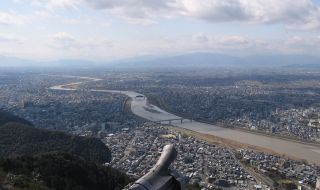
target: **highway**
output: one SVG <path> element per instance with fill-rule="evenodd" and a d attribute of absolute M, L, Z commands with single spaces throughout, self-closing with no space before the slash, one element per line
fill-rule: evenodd
<path fill-rule="evenodd" d="M 205 134 L 211 135 L 245 144 L 263 148 L 263 149 L 282 154 L 298 159 L 302 159 L 306 160 L 310 163 L 314 163 L 320 166 L 320 145 L 314 145 L 306 144 L 294 141 L 267 136 L 241 131 L 215 126 L 215 125 L 198 122 L 192 122 L 186 118 L 182 124 L 179 120 L 171 122 L 171 125 L 182 128 L 191 130 Z M 94 90 L 93 88 L 92 92 L 118 93 L 126 95 L 132 99 L 131 104 L 131 109 L 134 114 L 138 116 L 146 119 L 152 121 L 167 120 L 174 119 L 178 119 L 182 118 L 167 112 L 154 105 L 150 104 L 146 98 L 137 98 L 137 96 L 143 96 L 145 95 L 132 91 L 101 90 Z M 69 88 L 68 86 L 76 84 L 86 83 L 92 81 L 97 81 L 102 79 L 84 77 L 78 77 L 76 78 L 85 79 L 89 81 L 67 84 L 54 86 L 49 89 L 56 90 L 76 90 L 78 89 Z M 71 77 L 77 77 L 75 76 L 68 76 Z"/>

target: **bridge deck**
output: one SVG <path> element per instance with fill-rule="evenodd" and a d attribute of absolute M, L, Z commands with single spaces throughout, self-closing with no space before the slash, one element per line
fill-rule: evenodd
<path fill-rule="evenodd" d="M 176 118 L 174 119 L 169 119 L 154 121 L 154 123 L 162 124 L 160 123 L 165 122 L 169 122 L 170 125 L 172 122 L 173 121 L 180 121 L 182 124 L 184 120 L 187 120 L 192 122 L 192 120 L 188 119 L 180 118 Z"/>

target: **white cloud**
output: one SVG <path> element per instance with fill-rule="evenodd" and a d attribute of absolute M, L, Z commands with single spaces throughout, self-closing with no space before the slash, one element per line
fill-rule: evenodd
<path fill-rule="evenodd" d="M 54 40 L 59 41 L 64 41 L 71 42 L 75 41 L 74 37 L 70 34 L 65 32 L 60 32 L 50 35 Z"/>
<path fill-rule="evenodd" d="M 203 19 L 212 22 L 234 21 L 243 20 L 247 20 L 250 15 L 249 15 L 241 1 L 237 0 L 220 1 L 216 0 L 203 0 L 199 1 L 191 0 L 180 0 L 181 4 L 183 9 L 184 9 L 184 15 L 200 19 Z"/>
<path fill-rule="evenodd" d="M 95 51 L 96 49 L 103 48 L 108 48 L 112 47 L 113 43 L 110 40 L 98 38 L 79 38 L 81 37 L 76 38 L 76 37 L 66 32 L 60 32 L 47 36 L 49 37 L 48 46 L 52 48 L 57 50 L 68 51 L 72 50 L 73 51 L 84 50 Z"/>
<path fill-rule="evenodd" d="M 190 37 L 191 41 L 183 40 L 177 41 L 171 49 L 179 50 L 183 52 L 187 50 L 200 51 L 208 51 L 225 53 L 230 54 L 253 54 L 257 53 L 266 54 L 270 53 L 272 54 L 276 53 L 297 54 L 310 54 L 317 55 L 320 50 L 320 36 L 311 36 L 307 37 L 301 36 L 291 36 L 287 38 L 277 38 L 269 39 L 259 38 L 255 38 L 237 35 L 211 35 L 200 33 L 196 33 Z"/>
<path fill-rule="evenodd" d="M 25 19 L 24 17 L 13 13 L 3 12 L 0 11 L 0 25 L 19 25 L 24 23 Z"/>
<path fill-rule="evenodd" d="M 224 47 L 231 46 L 235 46 L 237 45 L 246 46 L 252 43 L 255 43 L 256 41 L 256 40 L 242 36 L 236 35 L 225 35 L 213 36 L 209 36 L 205 34 L 200 32 L 193 35 L 192 36 L 192 41 L 196 43 L 203 44 L 205 43 L 217 46 L 226 46 Z"/>
<path fill-rule="evenodd" d="M 40 11 L 35 11 L 34 14 L 36 17 L 41 18 L 45 18 L 46 19 L 54 17 L 55 16 L 51 13 L 47 11 L 42 10 Z"/>
<path fill-rule="evenodd" d="M 54 8 L 58 7 L 59 8 L 70 8 L 77 9 L 78 6 L 80 2 L 80 0 L 49 0 L 48 3 L 48 5 Z"/>
<path fill-rule="evenodd" d="M 320 50 L 320 36 L 307 37 L 297 36 L 291 36 L 293 37 L 289 37 L 283 44 L 285 50 L 294 52 L 311 53 L 318 53 Z"/>
<path fill-rule="evenodd" d="M 137 19 L 146 19 L 169 18 L 179 16 L 194 18 L 211 22 L 240 22 L 264 24 L 277 23 L 286 25 L 287 28 L 294 29 L 320 29 L 320 7 L 311 0 L 257 0 L 85 0 L 90 6 L 96 9 L 107 9 L 126 18 Z"/>
<path fill-rule="evenodd" d="M 201 33 L 197 33 L 192 36 L 192 40 L 198 42 L 208 42 L 208 37 L 204 34 L 200 32 Z"/>
<path fill-rule="evenodd" d="M 91 0 L 85 0 L 90 7 L 100 10 L 105 9 L 112 11 L 114 14 L 119 15 L 130 23 L 133 24 L 137 24 L 148 25 L 157 23 L 156 19 L 161 18 L 170 18 L 175 15 L 175 11 L 176 7 L 174 7 L 175 3 L 175 0 Z"/>
<path fill-rule="evenodd" d="M 37 6 L 44 6 L 49 9 L 63 8 L 67 8 L 67 9 L 71 8 L 76 10 L 82 1 L 83 0 L 32 0 L 33 4 Z"/>
<path fill-rule="evenodd" d="M 181 54 L 198 51 L 212 52 L 241 55 L 241 54 L 245 54 L 262 53 L 270 50 L 274 51 L 274 48 L 268 47 L 273 43 L 269 43 L 263 40 L 259 39 L 236 35 L 211 35 L 207 33 L 200 32 L 189 36 L 184 36 L 177 38 L 172 39 L 164 38 L 146 41 L 143 43 L 138 45 L 131 45 L 134 44 L 139 44 L 134 42 L 124 47 L 120 47 L 116 46 L 115 49 L 126 49 L 125 53 L 130 53 L 132 57 L 132 55 L 163 54 Z"/>
<path fill-rule="evenodd" d="M 246 38 L 247 37 L 232 35 L 234 36 L 225 36 L 219 37 L 214 41 L 216 41 L 221 44 L 226 45 L 233 45 L 237 44 L 242 45 L 246 45 L 250 43 L 250 39 Z"/>
<path fill-rule="evenodd" d="M 311 37 L 317 34 L 307 31 L 320 29 L 320 7 L 311 0 L 12 0 L 21 5 L 28 5 L 32 2 L 32 13 L 20 12 L 0 12 L 0 25 L 22 25 L 21 30 L 26 29 L 24 33 L 27 37 L 22 40 L 7 34 L 0 34 L 0 44 L 6 52 L 12 45 L 11 52 L 26 51 L 36 54 L 40 54 L 41 50 L 52 56 L 69 55 L 76 56 L 90 55 L 94 57 L 115 55 L 120 57 L 151 53 L 181 53 L 191 51 L 213 51 L 233 54 L 238 53 L 253 53 L 260 52 L 265 53 L 284 52 L 315 53 L 320 52 L 320 37 Z M 118 24 L 119 19 L 114 19 L 114 14 L 131 24 L 150 25 L 162 23 L 154 29 L 161 29 L 156 32 L 152 29 L 140 30 L 144 33 L 132 32 L 128 30 L 139 28 L 135 26 L 123 27 L 122 23 Z M 261 32 L 266 27 L 256 26 L 248 29 L 241 28 L 240 34 L 237 27 L 246 27 L 246 24 L 269 25 L 275 24 L 282 25 L 287 29 L 294 30 L 307 30 L 303 31 L 287 31 L 289 36 L 293 37 L 283 38 L 282 27 L 270 26 L 271 31 Z M 184 23 L 191 20 L 202 20 L 198 26 L 204 26 L 199 33 L 192 34 L 193 27 Z M 229 30 L 232 24 L 236 21 L 234 35 L 223 35 L 220 31 Z M 258 39 L 252 36 L 245 36 L 243 31 L 247 31 L 251 28 L 254 34 L 262 37 Z M 163 20 L 173 18 L 184 18 L 175 20 L 176 26 Z M 212 26 L 227 27 L 212 33 Z M 103 38 L 109 35 L 114 38 L 115 42 Z M 73 31 L 73 33 L 61 32 L 56 33 L 57 27 L 61 31 Z M 98 28 L 86 33 L 85 30 L 92 27 Z M 230 24 L 216 25 L 209 24 L 221 22 Z M 15 47 L 13 45 L 20 42 L 24 44 Z M 122 28 L 128 28 L 127 31 L 119 32 Z M 31 46 L 38 51 L 30 50 Z M 15 30 L 12 34 L 16 31 L 17 35 L 21 31 Z M 96 37 L 85 35 L 90 33 Z M 186 25 L 185 29 L 179 29 Z M 9 27 L 7 31 L 12 31 Z M 277 32 L 282 34 L 275 34 Z"/>
<path fill-rule="evenodd" d="M 62 22 L 66 24 L 70 24 L 75 25 L 76 24 L 80 24 L 84 21 L 77 19 L 63 19 L 63 21 Z"/>
<path fill-rule="evenodd" d="M 152 16 L 156 14 L 159 14 L 164 13 L 171 9 L 173 5 L 175 2 L 175 0 L 84 0 L 95 9 L 113 9 L 121 11 L 129 11 L 126 13 L 128 16 L 135 17 L 139 17 Z"/>
<path fill-rule="evenodd" d="M 23 40 L 22 39 L 17 37 L 10 34 L 8 34 L 0 33 L 0 42 L 3 43 L 7 43 L 22 44 L 23 42 Z"/>
<path fill-rule="evenodd" d="M 38 6 L 42 6 L 48 10 L 61 9 L 79 9 L 81 5 L 86 4 L 93 9 L 102 10 L 109 10 L 114 14 L 118 15 L 126 20 L 130 23 L 147 25 L 157 23 L 157 20 L 163 18 L 171 18 L 182 17 L 193 18 L 210 22 L 238 22 L 260 24 L 284 24 L 286 28 L 290 29 L 309 30 L 320 29 L 320 6 L 311 0 L 31 0 L 32 4 Z M 27 0 L 18 0 L 22 2 Z"/>
<path fill-rule="evenodd" d="M 138 25 L 148 26 L 153 25 L 159 23 L 156 21 L 151 19 L 145 18 L 135 18 L 125 17 L 124 19 L 129 23 L 131 24 Z"/>
<path fill-rule="evenodd" d="M 77 46 L 77 42 L 75 38 L 71 34 L 64 32 L 60 32 L 50 35 L 49 36 L 50 43 L 49 46 L 56 49 L 60 49 L 65 50 L 73 48 Z"/>

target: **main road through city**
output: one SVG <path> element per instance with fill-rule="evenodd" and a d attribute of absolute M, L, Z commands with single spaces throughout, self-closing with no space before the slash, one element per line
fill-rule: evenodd
<path fill-rule="evenodd" d="M 240 143 L 254 146 L 269 150 L 280 154 L 284 154 L 294 158 L 303 159 L 307 160 L 310 163 L 314 163 L 320 166 L 320 146 L 316 145 L 309 144 L 283 139 L 236 130 L 220 127 L 210 124 L 203 123 L 194 121 L 192 123 L 189 119 L 184 119 L 184 123 L 178 120 L 171 122 L 171 125 L 195 131 L 200 133 L 207 134 L 222 138 L 229 140 L 236 141 Z M 126 95 L 132 99 L 131 104 L 131 109 L 134 114 L 138 116 L 146 119 L 151 121 L 155 121 L 177 119 L 182 118 L 167 112 L 154 105 L 150 104 L 147 100 L 144 95 L 136 92 L 130 91 L 106 90 L 89 90 L 93 92 L 110 93 L 118 93 Z M 88 82 L 102 80 L 100 79 L 86 77 L 76 77 L 81 79 L 86 79 L 86 81 L 82 82 L 60 85 L 51 87 L 50 89 L 55 90 L 76 90 L 78 89 L 68 87 L 71 85 L 77 85 Z M 65 76 L 68 77 L 75 77 L 77 76 Z"/>

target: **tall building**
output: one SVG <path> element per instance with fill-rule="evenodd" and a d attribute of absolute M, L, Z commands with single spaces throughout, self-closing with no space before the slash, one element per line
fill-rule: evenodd
<path fill-rule="evenodd" d="M 101 126 L 101 131 L 105 131 L 106 129 L 106 123 L 102 123 Z"/>

